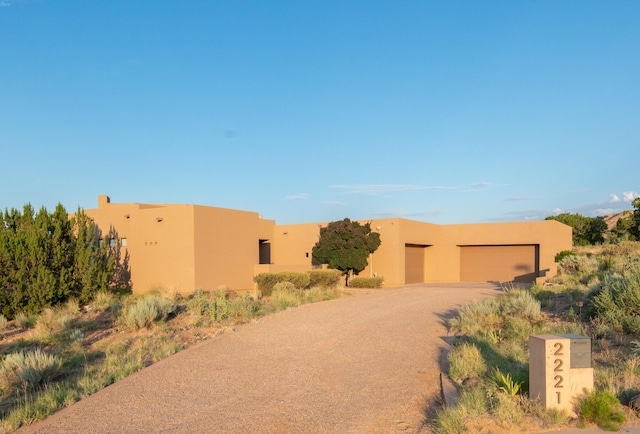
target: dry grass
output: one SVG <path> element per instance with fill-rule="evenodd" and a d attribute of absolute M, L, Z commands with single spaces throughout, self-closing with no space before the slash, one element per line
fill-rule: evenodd
<path fill-rule="evenodd" d="M 22 376 L 29 379 L 28 387 L 16 386 L 16 379 L 8 374 L 18 370 L 6 368 L 0 375 L 7 378 L 4 396 L 0 398 L 0 432 L 9 432 L 43 418 L 137 371 L 200 341 L 214 337 L 231 327 L 286 306 L 335 298 L 341 294 L 341 288 L 335 287 L 303 290 L 287 288 L 282 292 L 295 301 L 253 297 L 248 294 L 237 295 L 225 287 L 213 292 L 196 291 L 187 297 L 158 288 L 155 294 L 142 298 L 126 297 L 122 298 L 110 293 L 99 293 L 90 305 L 81 307 L 72 301 L 57 309 L 47 309 L 38 317 L 21 314 L 0 329 L 0 354 L 39 352 L 35 360 L 45 361 L 47 354 L 57 354 L 60 361 L 55 370 L 36 364 Z M 42 366 L 41 381 L 37 379 L 37 366 Z M 25 356 L 22 364 L 30 363 L 34 356 Z M 22 356 L 10 356 L 7 363 Z"/>
<path fill-rule="evenodd" d="M 460 309 L 457 317 L 449 322 L 450 330 L 464 337 L 465 345 L 474 345 L 489 369 L 498 367 L 506 376 L 502 386 L 494 380 L 492 384 L 486 377 L 493 370 L 470 381 L 474 357 L 467 349 L 464 356 L 451 361 L 450 376 L 461 382 L 462 398 L 475 390 L 489 398 L 485 413 L 476 411 L 477 405 L 461 399 L 457 407 L 442 410 L 433 422 L 435 432 L 450 433 L 467 432 L 472 433 L 537 432 L 550 428 L 577 424 L 577 419 L 571 419 L 567 413 L 544 409 L 527 398 L 525 388 L 521 391 L 511 387 L 528 378 L 528 337 L 533 334 L 575 333 L 590 336 L 592 340 L 595 390 L 611 393 L 623 403 L 640 392 L 640 328 L 631 320 L 623 320 L 638 304 L 640 289 L 640 243 L 625 242 L 615 245 L 581 247 L 576 250 L 577 255 L 563 258 L 559 266 L 560 274 L 545 286 L 536 285 L 529 290 L 518 293 L 513 289 L 507 288 L 507 295 L 490 299 Z M 637 412 L 622 406 L 627 422 L 633 424 L 640 423 Z M 607 303 L 597 301 L 607 286 L 615 289 Z M 613 315 L 606 315 L 608 306 L 618 311 Z M 617 300 L 618 294 L 626 299 L 623 303 Z"/>

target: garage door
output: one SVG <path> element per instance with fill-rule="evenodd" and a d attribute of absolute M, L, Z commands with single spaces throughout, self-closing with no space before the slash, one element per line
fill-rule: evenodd
<path fill-rule="evenodd" d="M 525 282 L 533 282 L 538 274 L 538 245 L 503 245 L 501 246 L 460 246 L 460 265 L 461 281 L 495 281 L 504 282 L 508 281 Z"/>
<path fill-rule="evenodd" d="M 425 248 L 428 246 L 407 244 L 405 247 L 405 283 L 423 283 L 425 280 L 424 272 L 425 252 Z"/>

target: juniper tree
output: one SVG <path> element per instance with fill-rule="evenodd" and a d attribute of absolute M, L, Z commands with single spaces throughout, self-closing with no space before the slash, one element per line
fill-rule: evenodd
<path fill-rule="evenodd" d="M 346 217 L 344 220 L 330 222 L 326 227 L 320 228 L 319 240 L 312 249 L 312 258 L 315 263 L 328 264 L 328 267 L 342 271 L 345 276 L 345 286 L 348 282 L 350 273 L 358 274 L 368 266 L 368 257 L 381 245 L 380 234 L 371 231 L 370 222 L 363 225 Z"/>

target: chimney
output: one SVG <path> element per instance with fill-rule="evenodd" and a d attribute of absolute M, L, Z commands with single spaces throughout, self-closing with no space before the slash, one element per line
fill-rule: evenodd
<path fill-rule="evenodd" d="M 109 196 L 105 195 L 99 195 L 98 198 L 98 207 L 100 208 L 110 203 L 110 199 Z"/>

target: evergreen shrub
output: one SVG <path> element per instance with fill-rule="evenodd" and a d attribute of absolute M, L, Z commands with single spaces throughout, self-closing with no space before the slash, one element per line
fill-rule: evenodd
<path fill-rule="evenodd" d="M 320 287 L 326 289 L 337 287 L 341 283 L 342 272 L 338 270 L 334 269 L 328 269 L 324 270 L 313 270 L 308 272 L 310 280 L 309 281 L 309 285 L 312 287 Z"/>
<path fill-rule="evenodd" d="M 380 276 L 376 277 L 358 277 L 354 278 L 349 281 L 349 287 L 360 288 L 381 288 L 384 282 L 384 278 Z"/>
<path fill-rule="evenodd" d="M 580 423 L 583 428 L 587 422 L 595 423 L 601 428 L 608 431 L 620 431 L 620 424 L 625 422 L 626 418 L 621 409 L 621 405 L 618 399 L 609 391 L 594 391 L 579 400 L 580 414 Z"/>
<path fill-rule="evenodd" d="M 273 273 L 261 273 L 254 276 L 253 280 L 257 285 L 257 289 L 261 292 L 263 296 L 268 296 L 272 293 L 274 285 L 278 282 L 278 278 L 277 274 Z"/>
<path fill-rule="evenodd" d="M 305 272 L 281 272 L 277 274 L 277 278 L 278 282 L 289 282 L 293 284 L 297 289 L 303 289 L 309 285 L 310 281 L 310 275 Z"/>
<path fill-rule="evenodd" d="M 556 262 L 556 263 L 561 261 L 566 257 L 570 256 L 574 256 L 576 254 L 571 250 L 564 250 L 555 255 L 554 261 Z"/>

